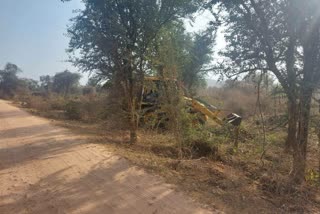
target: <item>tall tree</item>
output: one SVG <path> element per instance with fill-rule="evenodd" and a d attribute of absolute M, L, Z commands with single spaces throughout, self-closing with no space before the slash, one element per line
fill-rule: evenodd
<path fill-rule="evenodd" d="M 85 9 L 79 12 L 78 16 L 71 20 L 73 23 L 69 29 L 70 43 L 70 53 L 79 53 L 79 55 L 73 55 L 72 61 L 83 71 L 96 72 L 105 79 L 110 81 L 120 90 L 124 92 L 130 119 L 130 134 L 131 144 L 137 141 L 137 110 L 140 106 L 142 85 L 144 76 L 148 69 L 148 61 L 146 54 L 156 36 L 161 28 L 168 23 L 194 11 L 197 9 L 195 0 L 107 0 L 84 0 Z"/>
<path fill-rule="evenodd" d="M 39 86 L 38 81 L 31 79 L 26 78 L 22 78 L 21 80 L 20 78 L 20 83 L 21 87 L 29 91 L 33 92 L 39 89 Z"/>
<path fill-rule="evenodd" d="M 183 70 L 182 76 L 183 74 L 183 81 L 188 89 L 193 92 L 201 86 L 206 84 L 206 76 L 210 70 L 207 68 L 212 59 L 214 42 L 215 40 L 216 26 L 213 25 L 205 31 L 198 34 L 195 34 L 193 39 L 191 48 L 190 48 L 186 62 L 184 63 Z"/>
<path fill-rule="evenodd" d="M 22 71 L 21 70 L 17 65 L 11 63 L 7 63 L 2 71 L 1 69 L 0 72 L 0 90 L 3 94 L 4 97 L 11 97 L 13 96 L 15 91 L 19 85 L 19 80 L 17 76 L 18 73 Z"/>
<path fill-rule="evenodd" d="M 215 39 L 216 29 L 215 25 L 202 32 L 196 33 L 190 33 L 186 32 L 184 25 L 182 21 L 178 21 L 172 23 L 161 30 L 158 35 L 155 41 L 154 50 L 150 52 L 151 57 L 152 71 L 156 71 L 160 76 L 162 75 L 161 71 L 171 60 L 171 64 L 175 64 L 175 74 L 166 74 L 170 76 L 177 78 L 184 83 L 185 87 L 191 92 L 193 93 L 202 85 L 206 84 L 205 78 L 210 70 L 207 68 L 212 59 L 211 57 L 213 53 L 213 46 Z"/>
<path fill-rule="evenodd" d="M 78 86 L 79 85 L 79 81 L 81 77 L 81 75 L 77 73 L 73 73 L 67 70 L 63 71 L 54 75 L 53 80 L 52 86 L 54 91 L 65 96 L 67 96 L 70 92 L 71 89 Z"/>
<path fill-rule="evenodd" d="M 263 72 L 270 72 L 277 77 L 289 100 L 288 110 L 289 116 L 289 122 L 287 143 L 287 147 L 291 146 L 293 149 L 293 167 L 291 172 L 293 180 L 299 183 L 303 180 L 306 166 L 306 150 L 307 146 L 311 96 L 314 88 L 320 77 L 319 67 L 320 17 L 320 2 L 316 0 L 311 0 L 306 2 L 297 0 L 227 0 L 225 1 L 210 1 L 210 5 L 218 3 L 223 10 L 227 11 L 227 15 L 223 17 L 227 30 L 226 29 L 227 50 L 223 53 L 229 60 L 225 62 L 224 68 L 220 71 L 228 73 L 231 76 L 236 76 L 244 73 Z"/>
<path fill-rule="evenodd" d="M 51 76 L 49 75 L 43 75 L 45 76 L 40 76 L 40 85 L 42 89 L 44 89 L 47 94 L 51 94 L 50 93 L 52 89 L 52 81 L 53 81 Z"/>

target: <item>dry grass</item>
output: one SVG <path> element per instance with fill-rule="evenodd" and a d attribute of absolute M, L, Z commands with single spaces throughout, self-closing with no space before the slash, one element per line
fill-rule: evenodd
<path fill-rule="evenodd" d="M 27 109 L 40 116 L 45 117 L 52 119 L 66 119 L 77 120 L 88 123 L 98 121 L 107 117 L 106 102 L 106 96 L 96 96 L 92 95 L 80 96 L 75 96 L 65 97 L 54 94 L 46 97 L 27 95 L 23 97 L 19 96 L 15 99 L 15 103 L 19 106 Z"/>
<path fill-rule="evenodd" d="M 103 144 L 114 152 L 124 157 L 134 164 L 139 166 L 150 172 L 160 175 L 165 178 L 168 183 L 176 184 L 177 188 L 187 193 L 192 197 L 207 206 L 229 213 L 320 213 L 320 193 L 318 189 L 318 184 L 310 175 L 307 182 L 298 188 L 288 184 L 288 175 L 290 171 L 291 156 L 283 153 L 283 146 L 285 138 L 285 130 L 282 123 L 282 117 L 267 119 L 268 131 L 266 144 L 263 148 L 259 125 L 254 118 L 246 121 L 243 134 L 246 141 L 241 143 L 237 151 L 232 150 L 232 141 L 226 134 L 226 130 L 210 127 L 214 129 L 212 140 L 218 151 L 214 156 L 194 159 L 190 159 L 191 155 L 186 155 L 183 160 L 179 159 L 178 150 L 173 136 L 167 133 L 160 134 L 152 131 L 140 130 L 138 143 L 134 145 L 129 145 L 129 135 L 126 130 L 118 128 L 121 124 L 114 115 L 111 120 L 97 121 L 93 120 L 83 121 L 69 121 L 64 117 L 59 117 L 51 110 L 44 113 L 51 116 L 56 119 L 55 123 L 70 129 L 80 135 L 85 135 L 90 143 L 96 143 Z M 318 155 L 314 136 L 312 135 L 309 149 L 308 164 L 308 171 L 317 172 Z M 38 108 L 37 113 L 41 115 L 46 108 Z M 265 152 L 262 157 L 264 147 Z"/>
<path fill-rule="evenodd" d="M 320 213 L 320 195 L 313 183 L 307 183 L 299 187 L 290 186 L 287 179 L 290 169 L 290 156 L 283 153 L 284 132 L 280 130 L 268 134 L 268 142 L 265 156 L 261 157 L 262 148 L 258 138 L 242 143 L 236 153 L 230 154 L 231 143 L 219 144 L 219 161 L 208 158 L 178 160 L 177 153 L 173 137 L 168 134 L 159 134 L 141 130 L 139 143 L 132 145 L 128 144 L 128 133 L 117 129 L 109 123 L 97 124 L 85 124 L 77 122 L 69 122 L 61 121 L 56 123 L 70 129 L 79 134 L 86 135 L 89 142 L 103 144 L 111 150 L 150 172 L 160 175 L 165 178 L 168 183 L 177 184 L 177 188 L 185 192 L 203 204 L 230 213 L 281 213 L 285 212 L 296 213 Z M 308 162 L 310 167 L 316 167 L 316 151 L 311 150 Z"/>
<path fill-rule="evenodd" d="M 227 87 L 221 88 L 211 87 L 200 91 L 199 94 L 203 99 L 210 103 L 215 105 L 220 108 L 229 112 L 233 112 L 238 114 L 245 118 L 249 118 L 253 116 L 258 112 L 257 103 L 257 89 L 254 85 L 248 84 L 242 84 L 232 87 Z M 269 91 L 262 90 L 260 96 L 261 106 L 264 113 L 269 114 L 281 114 L 285 112 L 286 106 L 286 100 L 284 99 L 278 100 L 271 96 Z"/>

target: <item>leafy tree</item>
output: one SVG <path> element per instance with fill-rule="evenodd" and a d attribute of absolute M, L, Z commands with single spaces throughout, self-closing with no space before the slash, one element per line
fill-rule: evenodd
<path fill-rule="evenodd" d="M 39 89 L 39 86 L 38 81 L 32 79 L 24 78 L 22 79 L 20 79 L 20 84 L 21 86 L 29 91 L 35 91 Z"/>
<path fill-rule="evenodd" d="M 319 70 L 320 60 L 320 18 L 319 14 L 320 8 L 320 2 L 316 0 L 305 1 L 293 0 L 228 0 L 224 1 L 210 1 L 209 6 L 218 2 L 221 8 L 228 13 L 222 18 L 227 28 L 226 32 L 227 48 L 223 53 L 229 60 L 225 62 L 221 72 L 226 73 L 230 76 L 237 76 L 246 73 L 251 73 L 260 72 L 265 73 L 270 72 L 276 77 L 288 98 L 289 102 L 288 108 L 289 120 L 287 147 L 291 146 L 293 149 L 293 165 L 291 178 L 295 181 L 299 183 L 303 180 L 306 166 L 306 151 L 308 139 L 308 132 L 311 97 L 316 84 L 319 82 L 320 74 Z"/>
<path fill-rule="evenodd" d="M 192 44 L 189 51 L 188 57 L 187 57 L 183 67 L 183 81 L 188 89 L 191 91 L 195 91 L 199 86 L 207 84 L 205 78 L 210 69 L 207 68 L 208 64 L 211 62 L 213 53 L 213 47 L 215 39 L 215 27 L 212 27 L 205 31 L 199 34 L 195 34 Z"/>
<path fill-rule="evenodd" d="M 17 76 L 18 73 L 21 72 L 21 71 L 17 65 L 11 63 L 7 63 L 2 71 L 1 69 L 0 72 L 0 90 L 3 94 L 3 96 L 7 97 L 11 97 L 13 96 L 15 91 L 19 85 L 19 80 Z"/>
<path fill-rule="evenodd" d="M 48 95 L 51 91 L 52 89 L 52 84 L 53 80 L 52 80 L 53 78 L 49 75 L 43 75 L 45 76 L 40 76 L 40 87 L 45 90 L 45 91 Z"/>
<path fill-rule="evenodd" d="M 163 70 L 168 63 L 175 64 L 174 71 L 167 71 L 166 76 L 177 78 L 183 82 L 185 86 L 191 93 L 195 93 L 199 86 L 206 84 L 205 78 L 210 69 L 207 69 L 207 65 L 211 62 L 212 48 L 214 43 L 216 28 L 210 28 L 203 32 L 192 34 L 185 31 L 183 22 L 177 21 L 163 28 L 156 39 L 154 44 L 155 49 L 150 53 L 151 57 L 152 71 L 156 71 L 158 75 L 163 76 Z M 170 72 L 173 74 L 168 74 Z"/>
<path fill-rule="evenodd" d="M 55 74 L 53 78 L 53 84 L 52 82 L 53 91 L 57 93 L 62 94 L 65 96 L 66 96 L 70 93 L 71 89 L 78 86 L 79 85 L 79 81 L 81 77 L 81 75 L 77 73 L 73 73 L 67 70 L 64 71 L 56 74 Z"/>
<path fill-rule="evenodd" d="M 185 32 L 183 22 L 179 21 L 168 24 L 159 31 L 158 35 L 154 41 L 153 49 L 148 52 L 148 56 L 150 60 L 151 64 L 150 75 L 155 75 L 163 77 L 182 78 L 182 74 L 184 70 L 183 67 L 189 55 L 190 50 L 192 45 L 192 38 L 191 34 Z M 169 66 L 170 63 L 172 69 L 166 70 Z"/>
<path fill-rule="evenodd" d="M 168 23 L 197 10 L 197 1 L 193 0 L 112 0 L 108 1 L 102 0 L 84 0 L 85 9 L 79 12 L 77 16 L 72 20 L 72 24 L 68 31 L 70 38 L 70 53 L 80 53 L 73 55 L 72 60 L 82 71 L 94 72 L 113 84 L 118 90 L 123 92 L 130 119 L 130 133 L 131 144 L 137 141 L 137 133 L 136 135 L 138 117 L 137 112 L 141 102 L 141 98 L 142 84 L 149 65 L 148 60 L 146 56 L 152 42 L 158 34 L 160 29 Z"/>

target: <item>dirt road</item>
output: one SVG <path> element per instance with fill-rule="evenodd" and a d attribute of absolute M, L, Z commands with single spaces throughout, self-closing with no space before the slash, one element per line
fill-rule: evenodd
<path fill-rule="evenodd" d="M 142 170 L 129 164 L 126 160 L 107 151 L 105 147 L 101 145 L 86 144 L 85 140 L 71 133 L 67 130 L 54 126 L 47 120 L 33 116 L 8 104 L 0 99 L 0 213 L 7 214 L 33 213 L 37 214 L 68 213 L 126 213 L 212 213 L 200 208 L 186 196 L 173 190 L 172 186 L 164 183 L 160 178 L 148 174 Z"/>

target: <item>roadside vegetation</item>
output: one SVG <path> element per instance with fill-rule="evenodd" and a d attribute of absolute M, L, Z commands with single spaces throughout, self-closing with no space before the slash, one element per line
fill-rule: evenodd
<path fill-rule="evenodd" d="M 91 72 L 90 78 L 86 86 L 79 85 L 80 75 L 66 70 L 51 76 L 41 76 L 40 81 L 18 78 L 21 68 L 9 62 L 0 72 L 0 98 L 13 100 L 16 104 L 35 114 L 52 119 L 58 124 L 88 137 L 88 141 L 105 145 L 135 164 L 160 175 L 206 205 L 231 213 L 316 213 L 320 211 L 320 131 L 319 127 L 320 111 L 319 83 L 320 79 L 320 4 L 315 0 L 306 2 L 281 0 L 263 1 L 248 0 L 240 1 L 208 1 L 201 3 L 192 0 L 160 1 L 141 0 L 131 1 L 87 1 L 84 9 L 72 20 L 68 32 L 70 39 L 69 51 L 71 61 L 82 72 Z M 233 111 L 244 119 L 237 133 L 228 123 L 219 124 L 210 119 L 203 123 L 196 114 L 192 114 L 185 97 L 199 99 L 221 110 L 218 117 L 224 118 Z M 148 118 L 142 107 L 147 77 L 158 77 L 164 86 L 151 85 L 156 90 L 158 107 Z M 189 33 L 185 31 L 184 20 L 205 10 L 213 13 L 212 20 L 204 31 L 196 33 Z M 214 60 L 216 36 L 219 27 L 224 27 L 227 46 L 219 55 L 225 57 L 223 62 Z M 207 87 L 206 80 L 209 74 L 214 74 L 221 79 L 221 87 Z"/>
<path fill-rule="evenodd" d="M 264 117 L 265 134 L 263 132 L 262 123 L 257 104 L 257 89 L 254 81 L 249 79 L 233 82 L 226 81 L 221 88 L 211 87 L 199 90 L 199 97 L 223 109 L 241 114 L 244 118 L 241 129 L 239 148 L 235 149 L 233 143 L 235 138 L 227 127 L 220 126 L 210 119 L 205 126 L 194 125 L 189 121 L 189 126 L 184 126 L 182 132 L 183 142 L 182 149 L 177 140 L 176 132 L 170 124 L 170 129 L 154 129 L 151 123 L 147 126 L 141 125 L 138 131 L 138 143 L 130 144 L 130 134 L 125 111 L 117 112 L 118 105 L 114 103 L 110 91 L 99 86 L 80 86 L 76 81 L 68 94 L 60 93 L 48 90 L 47 86 L 53 84 L 53 77 L 49 77 L 50 81 L 45 83 L 39 82 L 36 87 L 26 88 L 26 84 L 22 84 L 25 80 L 19 79 L 16 91 L 11 99 L 19 106 L 34 114 L 51 119 L 56 124 L 70 129 L 80 135 L 85 135 L 90 143 L 103 144 L 116 153 L 126 158 L 135 164 L 164 177 L 166 181 L 178 185 L 179 189 L 187 192 L 193 197 L 211 207 L 231 212 L 254 213 L 258 210 L 252 208 L 252 204 L 259 204 L 259 212 L 293 212 L 314 211 L 318 210 L 318 150 L 318 141 L 315 130 L 311 130 L 308 163 L 304 184 L 299 186 L 292 186 L 288 178 L 291 168 L 290 154 L 284 152 L 288 119 L 286 108 L 287 98 L 281 93 L 274 95 L 277 84 L 266 85 L 262 84 L 261 97 L 261 106 Z M 318 107 L 317 102 L 313 102 L 313 116 L 312 123 L 316 123 L 318 116 Z M 188 122 L 189 118 L 186 114 L 183 122 Z"/>

